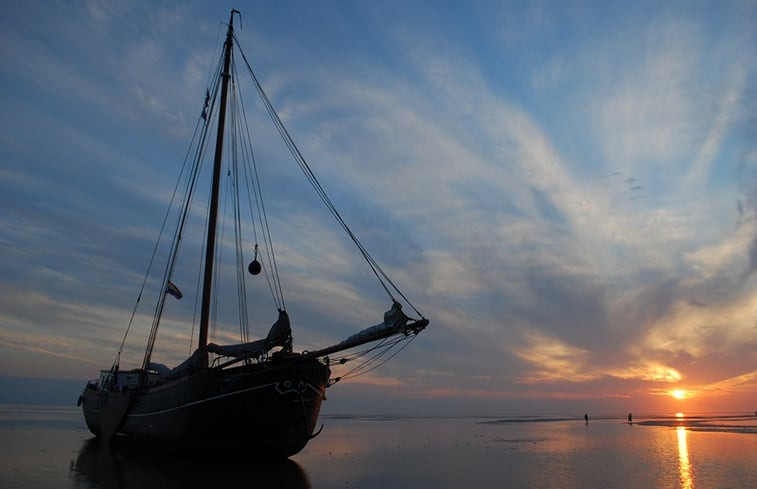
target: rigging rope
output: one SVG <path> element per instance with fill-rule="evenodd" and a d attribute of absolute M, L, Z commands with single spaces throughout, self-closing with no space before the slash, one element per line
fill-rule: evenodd
<path fill-rule="evenodd" d="M 195 184 L 199 176 L 207 144 L 207 138 L 210 125 L 208 118 L 204 116 L 207 107 L 203 107 L 203 112 L 197 120 L 196 126 L 171 198 L 145 275 L 141 289 L 119 351 L 119 355 L 128 334 L 146 283 L 150 275 L 166 226 L 169 217 L 176 201 L 181 183 L 186 172 L 187 178 L 182 195 L 182 210 L 178 217 L 173 236 L 168 259 L 161 281 L 160 295 L 157 302 L 147 345 L 145 351 L 142 368 L 148 369 L 165 301 L 165 287 L 172 276 L 181 243 L 181 238 L 184 230 L 194 194 Z M 205 106 L 210 102 L 209 112 L 213 113 L 212 109 L 216 102 L 216 97 L 219 84 L 218 79 L 213 87 L 212 102 L 206 99 Z M 190 160 L 192 164 L 188 166 Z"/>
<path fill-rule="evenodd" d="M 342 375 L 334 378 L 334 383 L 340 381 L 364 375 L 378 368 L 393 358 L 407 347 L 418 336 L 416 335 L 386 338 L 375 345 L 362 351 L 343 357 L 330 363 L 343 364 L 347 362 L 356 360 L 378 350 L 378 352 Z M 403 342 L 405 343 L 390 355 L 382 359 L 386 355 Z"/>
<path fill-rule="evenodd" d="M 397 287 L 370 254 L 345 221 L 328 196 L 287 130 L 258 80 L 241 46 L 235 36 L 234 39 L 260 97 L 272 121 L 280 134 L 290 153 L 301 169 L 321 200 L 339 224 L 356 246 L 372 270 L 381 285 L 392 301 L 396 302 L 391 290 L 393 290 L 403 298 L 418 315 L 423 316 L 420 312 Z"/>
<path fill-rule="evenodd" d="M 242 139 L 240 146 L 245 163 L 243 166 L 248 195 L 252 197 L 248 201 L 250 214 L 253 218 L 253 230 L 256 244 L 258 241 L 257 229 L 254 223 L 254 212 L 252 206 L 252 198 L 254 198 L 257 213 L 260 217 L 261 232 L 264 246 L 263 253 L 268 264 L 267 270 L 271 271 L 271 275 L 264 273 L 273 299 L 278 309 L 285 310 L 286 308 L 280 276 L 276 260 L 270 228 L 265 207 L 257 164 L 252 144 L 252 139 L 245 109 L 242 103 L 241 85 L 237 84 L 238 96 L 235 102 L 239 107 L 238 124 L 245 133 L 247 137 Z M 234 76 L 237 76 L 236 63 L 233 63 Z"/>
<path fill-rule="evenodd" d="M 237 290 L 237 303 L 239 318 L 240 337 L 241 343 L 246 343 L 249 339 L 249 328 L 248 324 L 246 284 L 244 278 L 244 258 L 242 254 L 242 239 L 239 184 L 238 153 L 237 146 L 236 111 L 237 105 L 231 102 L 229 109 L 229 113 L 231 160 L 229 174 L 229 185 L 231 189 L 234 223 L 235 263 Z M 231 85 L 231 94 L 230 99 L 234 100 L 236 88 L 236 84 L 232 76 Z"/>
<path fill-rule="evenodd" d="M 400 337 L 395 339 L 393 344 L 390 345 L 385 349 L 374 357 L 365 362 L 354 369 L 350 372 L 358 372 L 351 375 L 347 374 L 346 378 L 350 378 L 366 374 L 376 369 L 389 361 L 410 345 L 417 337 L 417 335 L 413 335 L 408 337 Z M 395 346 L 404 342 L 404 343 L 400 348 L 377 364 L 367 368 L 370 364 L 378 360 L 382 356 L 390 351 Z"/>

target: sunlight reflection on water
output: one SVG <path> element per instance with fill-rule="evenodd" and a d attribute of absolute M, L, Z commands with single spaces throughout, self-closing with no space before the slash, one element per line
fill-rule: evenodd
<path fill-rule="evenodd" d="M 687 432 L 685 427 L 680 426 L 676 428 L 677 432 L 679 462 L 681 485 L 681 489 L 693 489 L 693 479 L 691 471 L 691 465 L 689 459 L 687 443 Z"/>

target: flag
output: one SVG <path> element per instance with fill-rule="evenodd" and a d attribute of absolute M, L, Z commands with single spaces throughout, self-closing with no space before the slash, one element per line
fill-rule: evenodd
<path fill-rule="evenodd" d="M 183 296 L 183 294 L 175 284 L 169 280 L 167 284 L 166 290 L 166 294 L 167 293 L 173 296 L 177 299 L 181 299 Z"/>

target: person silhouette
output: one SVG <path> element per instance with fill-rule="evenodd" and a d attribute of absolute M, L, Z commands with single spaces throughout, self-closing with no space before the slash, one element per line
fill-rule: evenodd
<path fill-rule="evenodd" d="M 629 413 L 628 416 L 628 424 L 632 424 L 632 413 Z"/>
<path fill-rule="evenodd" d="M 584 415 L 585 423 L 586 424 L 588 425 L 589 420 L 588 415 L 589 414 L 586 414 Z"/>

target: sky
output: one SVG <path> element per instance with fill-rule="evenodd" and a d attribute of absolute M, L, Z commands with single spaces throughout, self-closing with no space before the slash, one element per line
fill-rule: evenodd
<path fill-rule="evenodd" d="M 6 1 L 0 8 L 0 237 L 0 377 L 90 380 L 111 364 L 127 325 L 166 206 L 202 104 L 231 7 L 242 11 L 236 34 L 274 106 L 329 195 L 370 252 L 431 324 L 410 346 L 378 370 L 331 387 L 323 411 L 460 412 L 606 412 L 753 411 L 757 404 L 757 3 L 751 1 L 591 2 L 241 1 L 229 6 L 204 1 Z M 272 228 L 297 350 L 323 347 L 379 321 L 390 303 L 358 255 L 304 185 L 293 163 L 277 156 L 273 140 L 263 139 L 259 156 L 273 159 L 271 200 Z M 174 366 L 190 351 L 185 321 L 166 321 L 156 347 L 158 360 Z M 137 321 L 121 362 L 139 365 L 149 324 Z M 254 335 L 263 336 L 276 311 L 255 318 Z"/>

